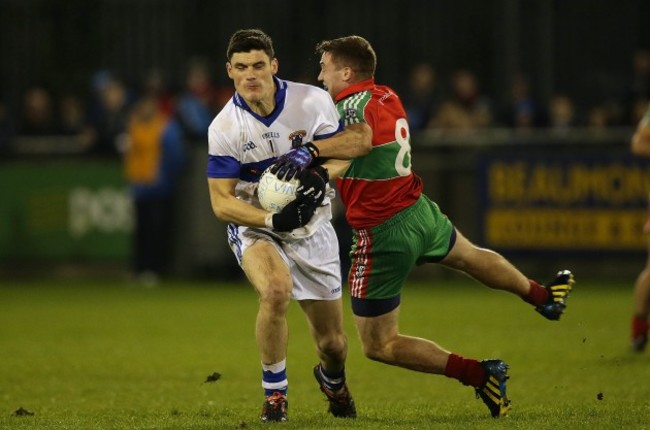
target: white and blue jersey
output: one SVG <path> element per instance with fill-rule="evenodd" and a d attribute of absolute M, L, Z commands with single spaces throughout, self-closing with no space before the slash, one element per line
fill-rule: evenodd
<path fill-rule="evenodd" d="M 331 136 L 343 129 L 335 106 L 328 93 L 322 89 L 311 85 L 282 80 L 274 77 L 276 88 L 275 100 L 276 106 L 271 116 L 263 117 L 253 112 L 240 95 L 236 93 L 211 123 L 208 132 L 209 154 L 207 172 L 208 178 L 235 178 L 239 180 L 235 189 L 236 197 L 257 207 L 261 207 L 257 198 L 256 190 L 261 174 L 281 155 L 305 142 L 326 138 Z M 308 237 L 324 222 L 328 222 L 331 218 L 330 198 L 335 194 L 328 184 L 327 197 L 308 225 L 289 233 L 274 233 L 281 237 L 292 238 Z"/>

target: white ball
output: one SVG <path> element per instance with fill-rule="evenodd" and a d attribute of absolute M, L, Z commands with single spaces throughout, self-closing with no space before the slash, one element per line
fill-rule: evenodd
<path fill-rule="evenodd" d="M 274 174 L 270 172 L 270 167 L 262 173 L 260 178 L 257 190 L 258 199 L 262 207 L 266 210 L 272 212 L 280 212 L 285 206 L 296 198 L 296 191 L 299 185 L 299 180 L 294 177 L 289 181 L 281 180 Z"/>

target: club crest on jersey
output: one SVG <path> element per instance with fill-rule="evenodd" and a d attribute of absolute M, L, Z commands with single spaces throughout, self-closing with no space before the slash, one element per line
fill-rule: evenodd
<path fill-rule="evenodd" d="M 299 130 L 291 133 L 288 138 L 291 142 L 292 148 L 296 148 L 302 146 L 303 140 L 303 139 L 307 134 L 308 133 L 304 130 Z"/>
<path fill-rule="evenodd" d="M 358 262 L 355 270 L 354 277 L 356 279 L 360 279 L 364 277 L 366 269 L 366 267 L 364 263 Z"/>
<path fill-rule="evenodd" d="M 247 143 L 243 145 L 243 152 L 247 152 L 248 151 L 256 148 L 257 147 L 253 141 L 248 141 Z"/>
<path fill-rule="evenodd" d="M 345 112 L 345 119 L 347 120 L 356 118 L 357 114 L 357 110 L 355 109 L 346 109 Z"/>

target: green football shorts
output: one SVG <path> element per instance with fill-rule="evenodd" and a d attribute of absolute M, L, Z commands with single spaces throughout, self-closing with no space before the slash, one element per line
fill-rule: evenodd
<path fill-rule="evenodd" d="M 439 261 L 447 255 L 455 242 L 456 234 L 455 229 L 448 217 L 441 212 L 437 204 L 423 194 L 413 205 L 401 211 L 383 223 L 373 228 L 354 230 L 353 244 L 350 252 L 351 264 L 349 279 L 354 313 L 358 315 L 380 315 L 394 309 L 399 303 L 399 298 L 404 281 L 415 265 Z"/>

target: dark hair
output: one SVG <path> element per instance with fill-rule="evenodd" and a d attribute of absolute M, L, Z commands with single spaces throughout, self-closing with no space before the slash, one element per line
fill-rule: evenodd
<path fill-rule="evenodd" d="M 242 29 L 234 32 L 229 41 L 227 49 L 227 60 L 230 61 L 234 53 L 249 52 L 253 50 L 263 50 L 272 60 L 275 56 L 272 39 L 265 33 L 261 30 L 257 29 Z"/>
<path fill-rule="evenodd" d="M 331 54 L 332 60 L 338 67 L 349 67 L 357 73 L 361 80 L 368 79 L 374 76 L 377 60 L 375 52 L 370 43 L 361 36 L 353 35 L 335 39 L 322 41 L 316 47 L 316 52 L 320 54 L 327 52 Z"/>

